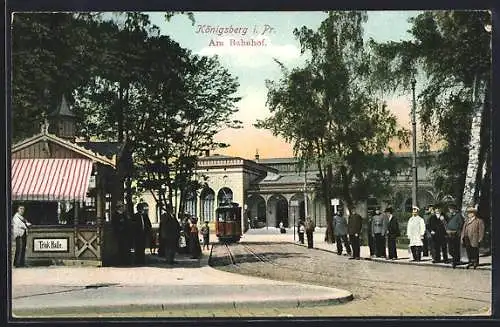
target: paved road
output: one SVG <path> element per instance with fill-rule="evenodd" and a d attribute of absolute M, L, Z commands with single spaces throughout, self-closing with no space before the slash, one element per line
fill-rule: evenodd
<path fill-rule="evenodd" d="M 339 256 L 333 253 L 306 248 L 288 243 L 247 243 L 256 252 L 271 262 L 262 263 L 239 245 L 232 246 L 238 266 L 228 265 L 223 247 L 215 247 L 213 265 L 218 269 L 279 280 L 294 281 L 325 286 L 333 286 L 351 291 L 354 296 L 354 300 L 343 305 L 329 308 L 318 308 L 310 311 L 335 316 L 354 316 L 445 315 L 483 314 L 489 310 L 491 301 L 491 271 L 482 270 L 446 269 L 430 266 L 397 265 L 380 262 L 349 260 L 347 256 Z"/>

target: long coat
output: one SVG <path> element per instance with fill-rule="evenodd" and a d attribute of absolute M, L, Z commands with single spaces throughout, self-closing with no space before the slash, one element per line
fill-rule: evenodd
<path fill-rule="evenodd" d="M 360 234 L 362 229 L 362 219 L 360 215 L 355 213 L 355 214 L 350 215 L 348 222 L 348 234 L 351 235 Z"/>
<path fill-rule="evenodd" d="M 409 219 L 407 227 L 407 235 L 410 241 L 410 246 L 423 246 L 423 244 L 422 240 L 424 236 L 426 228 L 425 227 L 425 223 L 422 217 L 418 216 L 413 216 Z"/>
<path fill-rule="evenodd" d="M 160 237 L 163 243 L 167 249 L 176 249 L 178 245 L 180 235 L 181 227 L 177 220 L 171 215 L 167 213 L 164 213 L 161 218 L 160 227 Z"/>
<path fill-rule="evenodd" d="M 429 229 L 435 240 L 442 241 L 445 239 L 446 233 L 446 221 L 443 216 L 437 217 L 436 215 L 432 215 L 429 219 Z M 443 219 L 440 218 L 442 217 Z"/>
<path fill-rule="evenodd" d="M 372 227 L 371 231 L 373 236 L 380 233 L 383 236 L 385 236 L 387 232 L 387 220 L 385 216 L 385 215 L 380 214 L 378 215 L 373 216 L 372 221 Z"/>
<path fill-rule="evenodd" d="M 479 247 L 479 243 L 483 240 L 484 234 L 484 223 L 482 219 L 476 217 L 472 218 L 468 218 L 465 222 L 461 234 L 462 244 L 465 237 L 469 238 L 471 246 L 474 247 Z"/>
<path fill-rule="evenodd" d="M 399 236 L 400 236 L 400 229 L 398 221 L 396 217 L 392 216 L 393 217 L 389 220 L 388 218 L 388 226 L 387 233 L 389 237 L 391 237 L 395 238 Z"/>
<path fill-rule="evenodd" d="M 333 218 L 333 225 L 334 235 L 337 236 L 343 236 L 347 235 L 347 222 L 346 218 L 338 215 L 335 215 Z"/>

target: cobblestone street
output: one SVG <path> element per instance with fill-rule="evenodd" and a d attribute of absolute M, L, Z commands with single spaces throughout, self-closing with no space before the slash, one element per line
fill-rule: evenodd
<path fill-rule="evenodd" d="M 288 243 L 249 243 L 250 248 L 270 262 L 260 262 L 250 255 L 242 254 L 241 245 L 232 245 L 238 266 L 228 264 L 223 248 L 219 246 L 214 246 L 212 266 L 217 269 L 278 280 L 293 281 L 331 287 L 336 287 L 351 291 L 354 295 L 354 301 L 340 305 L 297 310 L 281 310 L 281 314 L 309 315 L 350 316 L 420 316 L 424 315 L 435 316 L 448 315 L 446 316 L 477 314 L 486 314 L 490 308 L 491 298 L 491 271 L 442 269 L 435 267 L 398 265 L 367 261 L 349 260 L 347 256 L 339 256 L 335 254 L 306 248 Z M 270 309 L 258 313 L 264 316 Z"/>

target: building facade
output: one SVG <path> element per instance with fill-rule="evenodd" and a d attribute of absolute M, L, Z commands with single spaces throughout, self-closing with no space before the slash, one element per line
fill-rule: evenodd
<path fill-rule="evenodd" d="M 244 214 L 243 228 L 248 228 L 251 219 L 253 226 L 268 227 L 277 227 L 281 221 L 287 227 L 292 227 L 301 218 L 309 216 L 315 221 L 317 226 L 322 227 L 326 226 L 326 209 L 323 201 L 315 196 L 314 188 L 317 181 L 318 169 L 313 165 L 309 166 L 306 173 L 298 169 L 298 158 L 278 158 L 260 159 L 258 155 L 252 160 L 220 155 L 199 157 L 196 174 L 205 187 L 200 190 L 187 199 L 185 211 L 190 214 L 198 217 L 200 222 L 206 221 L 213 222 L 215 218 L 215 210 L 219 202 L 228 199 L 239 204 L 243 208 Z M 393 194 L 386 198 L 369 198 L 357 204 L 357 210 L 363 217 L 367 217 L 368 211 L 376 208 L 383 209 L 387 206 L 392 206 L 395 211 L 403 211 L 410 212 L 412 203 L 411 195 L 412 179 L 411 169 L 407 169 L 399 174 L 393 181 Z M 430 169 L 422 161 L 418 168 L 418 205 L 423 208 L 428 204 L 443 200 L 443 196 L 435 193 L 430 174 Z M 152 208 L 156 205 L 153 198 L 145 194 L 143 198 Z M 399 153 L 398 156 L 411 160 L 411 153 Z M 158 222 L 158 214 L 152 218 L 154 224 Z M 454 200 L 448 196 L 447 200 Z"/>

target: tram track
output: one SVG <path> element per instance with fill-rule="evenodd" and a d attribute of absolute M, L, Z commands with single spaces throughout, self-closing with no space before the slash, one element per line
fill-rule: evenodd
<path fill-rule="evenodd" d="M 327 279 L 336 278 L 341 280 L 344 278 L 339 274 L 335 275 L 319 271 L 313 271 L 300 268 L 296 266 L 290 266 L 285 264 L 274 262 L 263 254 L 259 254 L 258 251 L 247 244 L 243 243 L 234 243 L 232 244 L 225 244 L 223 245 L 227 255 L 229 264 L 234 266 L 237 270 L 255 275 L 255 272 L 262 273 L 262 269 L 253 269 L 241 265 L 236 259 L 239 256 L 234 254 L 234 248 L 240 248 L 244 250 L 242 257 L 249 253 L 255 260 L 257 262 L 270 265 L 295 272 L 313 275 L 315 280 L 322 277 L 329 278 Z M 457 295 L 447 294 L 438 294 L 431 291 L 437 288 L 453 292 L 455 289 L 451 287 L 428 285 L 420 283 L 405 282 L 390 280 L 376 280 L 367 278 L 355 277 L 359 282 L 366 285 L 366 287 L 372 287 L 374 286 L 369 284 L 376 284 L 378 289 L 379 288 L 390 290 L 397 290 L 393 287 L 396 285 L 403 287 L 416 287 L 426 289 L 424 292 L 429 295 L 438 295 L 448 297 L 454 297 Z M 478 290 L 462 290 L 465 292 L 488 294 L 491 292 Z M 467 299 L 487 303 L 491 302 L 467 297 L 463 297 Z"/>

